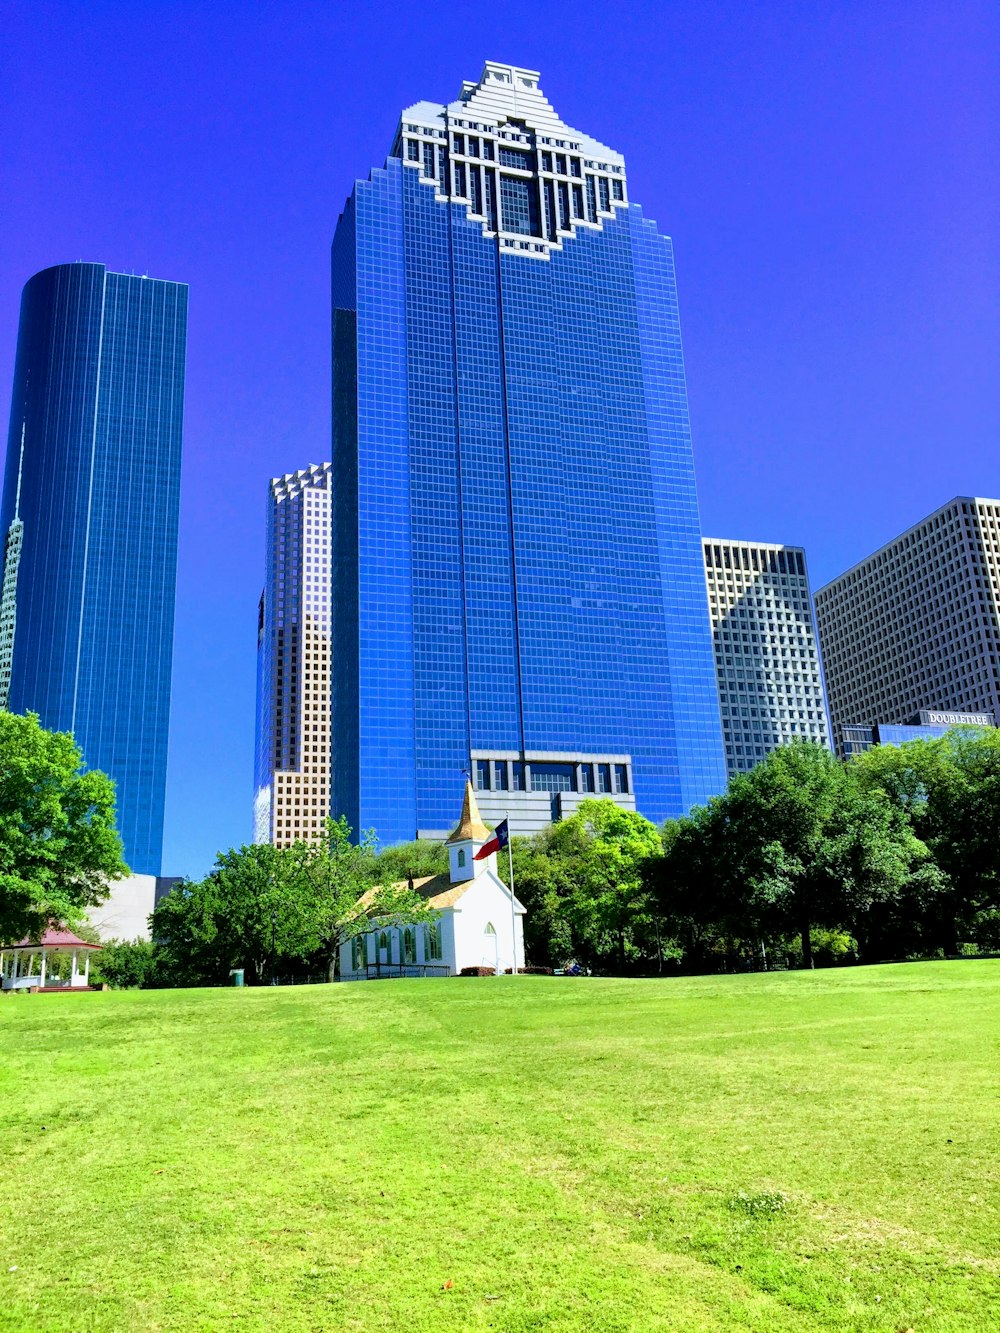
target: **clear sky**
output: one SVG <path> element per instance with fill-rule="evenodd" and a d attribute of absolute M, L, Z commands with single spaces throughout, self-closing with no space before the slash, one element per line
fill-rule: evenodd
<path fill-rule="evenodd" d="M 203 874 L 217 850 L 250 838 L 256 611 L 263 574 L 263 524 L 267 478 L 329 457 L 329 240 L 352 181 L 385 160 L 401 108 L 418 100 L 450 101 L 489 57 L 541 70 L 542 87 L 563 119 L 626 154 L 632 198 L 675 239 L 701 506 L 705 534 L 804 544 L 816 587 L 957 493 L 1000 496 L 1000 9 L 995 0 L 726 3 L 698 0 L 421 5 L 273 3 L 6 0 L 0 9 L 0 402 L 6 423 L 21 285 L 38 269 L 77 258 L 191 284 L 187 407 L 164 873 Z"/>

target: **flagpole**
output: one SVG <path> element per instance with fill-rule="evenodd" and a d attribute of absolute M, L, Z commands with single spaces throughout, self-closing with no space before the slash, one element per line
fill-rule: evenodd
<path fill-rule="evenodd" d="M 511 837 L 509 819 L 509 811 L 505 811 L 505 819 L 507 823 L 507 844 L 509 868 L 509 888 L 511 900 L 512 938 L 512 976 L 517 976 L 516 927 L 516 920 Z"/>

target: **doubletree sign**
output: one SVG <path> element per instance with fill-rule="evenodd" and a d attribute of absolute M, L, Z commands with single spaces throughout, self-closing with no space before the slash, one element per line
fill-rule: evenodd
<path fill-rule="evenodd" d="M 974 725 L 991 727 L 995 724 L 991 713 L 975 713 L 941 712 L 921 709 L 920 720 L 921 725 Z"/>

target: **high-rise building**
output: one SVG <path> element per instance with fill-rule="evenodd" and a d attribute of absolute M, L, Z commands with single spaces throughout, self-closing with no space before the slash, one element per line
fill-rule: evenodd
<path fill-rule="evenodd" d="M 320 837 L 330 812 L 331 532 L 332 469 L 328 462 L 273 479 L 269 486 L 265 580 L 258 616 L 257 716 L 254 818 L 254 840 L 283 846 Z"/>
<path fill-rule="evenodd" d="M 1000 715 L 1000 501 L 959 496 L 817 591 L 816 610 L 835 745 L 842 754 L 850 737 L 844 728 L 906 723 L 922 712 Z"/>
<path fill-rule="evenodd" d="M 493 62 L 448 105 L 420 102 L 403 113 L 386 166 L 357 183 L 338 223 L 333 249 L 334 363 L 334 810 L 388 840 L 447 832 L 468 770 L 487 820 L 509 809 L 514 830 L 533 827 L 603 782 L 654 820 L 681 813 L 723 787 L 725 770 L 704 589 L 699 522 L 671 243 L 630 199 L 623 156 L 561 121 L 539 88 L 538 73 Z"/>
<path fill-rule="evenodd" d="M 105 770 L 117 783 L 118 822 L 128 863 L 137 874 L 160 874 L 171 675 L 188 287 L 182 284 L 110 272 L 98 263 L 73 263 L 48 268 L 31 278 L 23 291 L 2 508 L 5 565 L 0 603 L 0 704 L 16 712 L 35 711 L 45 727 L 73 732 L 89 767 Z"/>
<path fill-rule="evenodd" d="M 829 747 L 829 733 L 804 550 L 792 546 L 705 538 L 703 547 L 726 759 L 729 775 L 749 770 L 776 747 L 797 739 L 812 739 Z"/>

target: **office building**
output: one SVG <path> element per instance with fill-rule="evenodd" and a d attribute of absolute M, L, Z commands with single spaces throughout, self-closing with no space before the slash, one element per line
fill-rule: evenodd
<path fill-rule="evenodd" d="M 272 480 L 269 487 L 265 579 L 258 617 L 257 717 L 254 814 L 254 840 L 284 846 L 300 840 L 312 841 L 323 835 L 330 810 L 331 583 L 330 578 L 332 469 L 326 462 Z"/>
<path fill-rule="evenodd" d="M 995 724 L 992 715 L 984 713 L 964 713 L 921 710 L 918 714 L 906 724 L 877 723 L 871 726 L 845 724 L 841 730 L 841 746 L 845 759 L 879 745 L 901 746 L 915 740 L 939 740 L 955 727 L 992 728 Z"/>
<path fill-rule="evenodd" d="M 541 91 L 537 73 L 493 62 L 448 105 L 420 102 L 403 112 L 387 164 L 356 185 L 337 226 L 333 249 L 334 363 L 334 687 L 333 806 L 356 827 L 374 827 L 383 841 L 448 833 L 467 770 L 475 778 L 484 819 L 509 811 L 514 831 L 534 828 L 602 785 L 655 820 L 679 814 L 723 788 L 725 775 L 710 633 L 704 610 L 704 574 L 671 243 L 631 200 L 622 154 L 563 124 Z"/>
<path fill-rule="evenodd" d="M 35 711 L 45 727 L 73 732 L 88 766 L 107 772 L 116 781 L 118 820 L 127 862 L 136 874 L 160 874 L 170 694 L 181 454 L 187 299 L 186 285 L 107 271 L 100 263 L 72 263 L 43 270 L 27 282 L 22 299 L 2 510 L 5 564 L 0 602 L 0 704 L 16 712 Z"/>
<path fill-rule="evenodd" d="M 811 739 L 829 747 L 829 733 L 804 551 L 798 547 L 705 538 L 703 548 L 725 751 L 729 775 L 751 769 L 776 747 L 797 739 Z"/>
<path fill-rule="evenodd" d="M 816 592 L 816 611 L 835 745 L 844 754 L 848 727 L 907 723 L 922 711 L 997 716 L 1000 711 L 1000 616 L 1000 501 L 959 496 Z"/>

